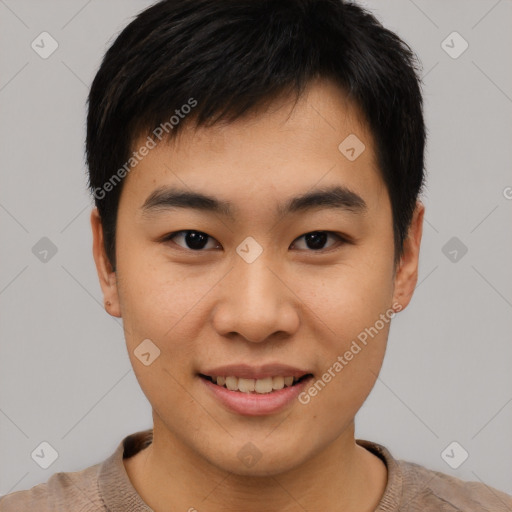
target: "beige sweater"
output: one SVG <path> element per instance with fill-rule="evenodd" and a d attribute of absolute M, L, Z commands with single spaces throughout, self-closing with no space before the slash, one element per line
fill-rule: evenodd
<path fill-rule="evenodd" d="M 77 472 L 57 473 L 50 477 L 48 482 L 37 485 L 28 490 L 18 491 L 0 498 L 0 512 L 152 512 L 133 487 L 125 470 L 122 458 L 129 458 L 152 442 L 152 429 L 133 434 L 124 438 L 114 453 L 103 462 Z M 386 448 L 378 444 L 363 440 L 357 440 L 358 444 L 364 447 L 381 458 L 388 467 L 388 482 L 383 496 L 376 512 L 454 512 L 458 511 L 471 512 L 512 512 L 512 497 L 480 482 L 466 482 L 446 474 L 429 470 L 417 464 L 394 459 Z"/>

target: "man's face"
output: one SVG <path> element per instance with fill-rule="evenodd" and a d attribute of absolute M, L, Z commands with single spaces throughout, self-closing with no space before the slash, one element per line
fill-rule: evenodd
<path fill-rule="evenodd" d="M 177 140 L 153 148 L 126 178 L 119 205 L 116 237 L 117 283 L 108 291 L 113 313 L 122 316 L 129 355 L 138 380 L 154 411 L 155 430 L 195 455 L 223 469 L 240 474 L 269 475 L 290 469 L 325 450 L 336 438 L 349 435 L 354 417 L 373 387 L 384 356 L 392 306 L 399 299 L 403 308 L 410 297 L 395 286 L 392 212 L 387 190 L 376 165 L 373 141 L 357 110 L 344 100 L 338 88 L 327 82 L 314 83 L 289 116 L 291 104 L 274 105 L 270 111 L 229 124 L 196 130 L 186 129 Z M 284 389 L 258 395 L 218 387 L 200 374 L 216 377 L 268 377 L 255 386 L 264 390 L 270 373 L 277 388 L 282 377 L 312 374 L 310 378 Z M 202 194 L 230 204 L 232 216 L 206 208 L 168 207 L 160 201 L 147 201 L 156 190 L 168 188 Z M 346 193 L 339 194 L 337 207 L 331 201 L 285 211 L 290 199 L 337 187 Z M 366 147 L 355 160 L 348 159 L 362 147 L 337 149 L 350 134 L 355 134 Z M 242 366 L 213 374 L 216 368 L 228 365 Z M 135 354 L 150 351 L 142 359 L 152 364 L 145 365 Z M 161 353 L 153 362 L 153 343 Z M 242 385 L 253 386 L 252 379 Z"/>

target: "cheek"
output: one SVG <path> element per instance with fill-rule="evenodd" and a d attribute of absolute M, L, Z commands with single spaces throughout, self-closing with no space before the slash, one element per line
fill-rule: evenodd
<path fill-rule="evenodd" d="M 187 373 L 194 356 L 194 347 L 190 341 L 196 338 L 195 327 L 199 323 L 194 321 L 194 306 L 203 294 L 203 290 L 185 281 L 175 271 L 168 277 L 161 267 L 157 269 L 142 258 L 125 257 L 118 267 L 120 281 L 119 294 L 123 304 L 123 325 L 128 354 L 136 377 L 143 392 L 157 413 L 164 416 L 171 413 L 165 409 L 172 404 L 181 403 L 180 414 L 185 414 L 187 410 L 186 403 L 191 399 L 183 390 L 191 376 Z M 186 423 L 187 418 L 181 420 Z"/>
<path fill-rule="evenodd" d="M 326 270 L 305 273 L 300 278 L 295 280 L 297 294 L 318 318 L 335 338 L 342 340 L 347 340 L 355 336 L 366 327 L 373 325 L 381 313 L 385 312 L 391 305 L 393 294 L 393 269 L 391 257 L 387 259 L 382 258 L 378 262 L 374 257 L 366 261 L 362 255 L 356 262 L 351 261 L 333 266 Z"/>
<path fill-rule="evenodd" d="M 365 303 L 362 310 L 352 309 L 347 301 L 345 310 L 339 307 L 337 316 L 325 320 L 330 322 L 330 327 L 336 332 L 319 338 L 314 352 L 319 359 L 319 371 L 315 382 L 305 390 L 300 400 L 302 404 L 311 404 L 313 411 L 324 419 L 326 429 L 335 431 L 355 416 L 371 391 L 379 374 L 385 354 L 388 334 L 393 313 L 389 307 Z"/>
<path fill-rule="evenodd" d="M 191 300 L 190 289 L 181 273 L 167 263 L 156 263 L 152 248 L 147 246 L 147 242 L 137 242 L 134 237 L 124 234 L 120 230 L 118 241 L 119 252 L 118 265 L 118 288 L 123 314 L 123 322 L 128 324 L 131 330 L 142 336 L 160 338 L 183 315 L 182 311 Z"/>
<path fill-rule="evenodd" d="M 302 279 L 301 289 L 298 293 L 310 309 L 320 321 L 316 320 L 315 353 L 318 359 L 320 369 L 319 382 L 311 392 L 314 396 L 323 395 L 316 403 L 320 408 L 322 403 L 337 412 L 344 416 L 349 410 L 355 414 L 373 387 L 384 357 L 391 319 L 395 315 L 391 309 L 393 290 L 393 279 L 392 252 L 388 258 L 357 258 L 357 262 L 334 266 L 328 275 L 318 280 L 319 276 L 309 275 L 307 279 Z"/>
<path fill-rule="evenodd" d="M 177 265 L 167 261 L 151 262 L 149 256 L 142 253 L 136 257 L 137 252 L 126 247 L 125 255 L 118 265 L 119 283 L 119 294 L 122 305 L 123 322 L 127 347 L 134 367 L 139 368 L 141 363 L 135 359 L 134 352 L 143 340 L 150 339 L 159 349 L 160 353 L 155 365 L 172 370 L 173 374 L 180 374 L 180 380 L 188 378 L 185 374 L 191 362 L 195 360 L 194 341 L 200 338 L 200 331 L 205 322 L 206 314 L 206 298 L 219 280 L 218 276 L 211 274 L 192 275 Z M 146 380 L 144 368 L 141 368 L 137 375 Z"/>

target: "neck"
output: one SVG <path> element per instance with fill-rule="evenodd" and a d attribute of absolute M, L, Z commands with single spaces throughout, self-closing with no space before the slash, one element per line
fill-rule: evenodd
<path fill-rule="evenodd" d="M 374 511 L 383 495 L 387 480 L 387 470 L 382 460 L 355 443 L 353 422 L 340 436 L 309 460 L 287 472 L 268 476 L 256 476 L 236 475 L 213 465 L 181 443 L 157 419 L 153 429 L 153 441 L 150 446 L 124 462 L 129 477 L 133 485 L 144 501 L 156 512 L 171 510 L 221 512 L 232 510 L 248 512 L 296 512 L 306 510 L 324 510 L 350 512 Z"/>

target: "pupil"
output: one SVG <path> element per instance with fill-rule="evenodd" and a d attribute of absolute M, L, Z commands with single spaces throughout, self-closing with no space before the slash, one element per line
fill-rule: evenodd
<path fill-rule="evenodd" d="M 185 238 L 188 246 L 192 249 L 196 249 L 198 250 L 203 248 L 206 244 L 208 235 L 198 232 L 188 232 Z"/>
<path fill-rule="evenodd" d="M 186 234 L 186 243 L 191 249 L 198 250 L 202 249 L 207 243 L 208 235 L 200 232 L 191 231 Z M 322 249 L 326 242 L 327 238 L 327 232 L 313 232 L 305 235 L 307 245 L 310 249 L 317 250 Z"/>
<path fill-rule="evenodd" d="M 327 234 L 324 232 L 316 232 L 305 235 L 307 246 L 312 249 L 320 249 L 326 244 Z"/>

